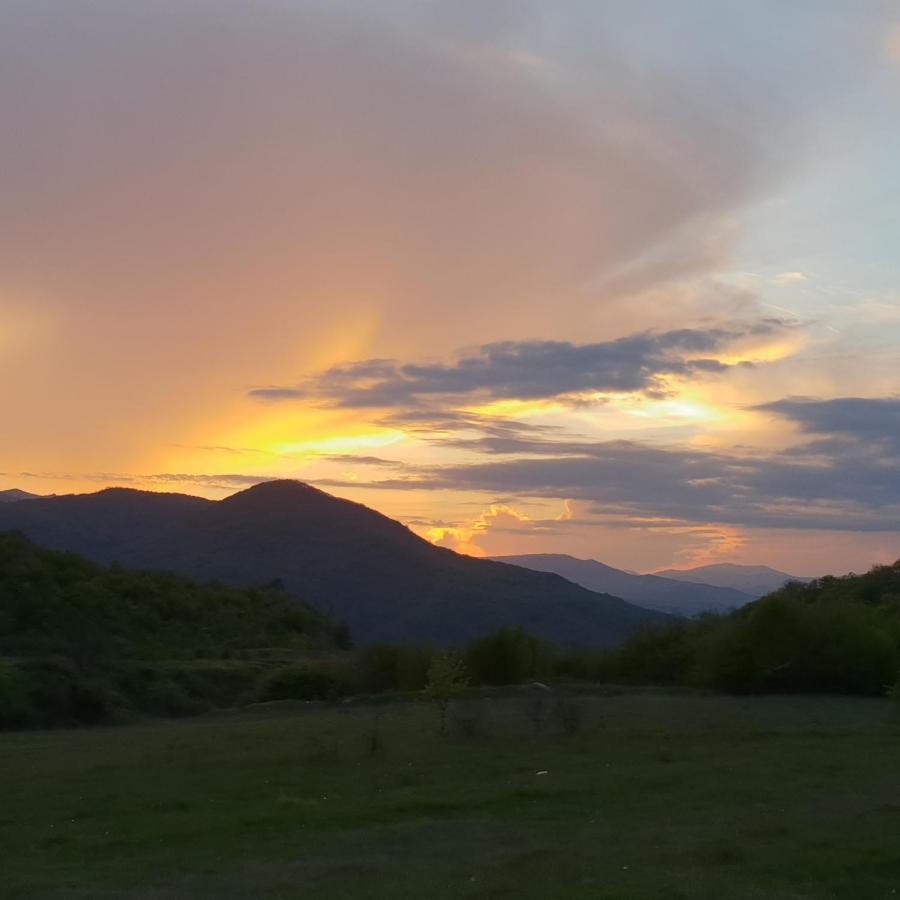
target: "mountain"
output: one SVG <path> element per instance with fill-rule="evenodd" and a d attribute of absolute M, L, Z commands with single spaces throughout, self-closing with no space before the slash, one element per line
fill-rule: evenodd
<path fill-rule="evenodd" d="M 17 502 L 21 500 L 26 500 L 37 499 L 42 496 L 17 489 L 0 490 L 0 503 L 7 502 Z"/>
<path fill-rule="evenodd" d="M 807 583 L 815 579 L 791 575 L 766 566 L 753 566 L 730 564 L 715 564 L 683 570 L 669 569 L 654 573 L 655 575 L 679 581 L 697 582 L 741 591 L 755 598 L 763 596 L 779 589 L 788 581 Z"/>
<path fill-rule="evenodd" d="M 730 588 L 716 587 L 706 584 L 685 582 L 652 575 L 638 575 L 614 568 L 594 560 L 578 559 L 568 555 L 552 554 L 533 554 L 493 558 L 498 561 L 546 572 L 553 572 L 590 590 L 611 593 L 639 606 L 683 616 L 689 616 L 708 611 L 722 611 L 736 608 L 753 599 L 750 595 Z"/>
<path fill-rule="evenodd" d="M 363 505 L 340 499 L 298 481 L 265 482 L 218 502 L 190 496 L 112 488 L 92 494 L 63 496 L 0 505 L 0 530 L 18 530 L 43 547 L 74 551 L 102 564 L 116 562 L 129 567 L 172 571 L 189 577 L 241 585 L 280 582 L 286 590 L 347 621 L 357 641 L 429 641 L 440 644 L 460 643 L 499 627 L 513 625 L 564 644 L 613 645 L 643 624 L 663 617 L 612 596 L 591 592 L 558 576 L 457 554 L 424 541 L 402 525 Z"/>

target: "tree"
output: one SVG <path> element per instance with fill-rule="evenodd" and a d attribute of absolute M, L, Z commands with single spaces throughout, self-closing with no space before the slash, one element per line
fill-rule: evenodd
<path fill-rule="evenodd" d="M 548 643 L 528 634 L 518 627 L 508 627 L 498 629 L 471 642 L 466 649 L 466 665 L 476 683 L 493 685 L 516 684 L 523 682 L 526 678 L 538 676 L 542 669 L 548 670 L 553 650 Z"/>
<path fill-rule="evenodd" d="M 457 651 L 445 651 L 434 654 L 429 666 L 425 690 L 426 694 L 438 708 L 440 720 L 440 733 L 443 737 L 446 733 L 446 713 L 451 700 L 464 692 L 469 683 L 464 660 Z"/>

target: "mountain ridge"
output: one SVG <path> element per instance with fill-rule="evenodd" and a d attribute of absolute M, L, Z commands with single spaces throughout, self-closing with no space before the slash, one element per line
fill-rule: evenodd
<path fill-rule="evenodd" d="M 653 574 L 643 575 L 629 573 L 593 559 L 582 559 L 566 554 L 529 554 L 512 556 L 492 557 L 497 561 L 518 565 L 538 571 L 551 571 L 590 590 L 609 592 L 639 606 L 676 615 L 689 616 L 711 611 L 722 612 L 736 608 L 754 599 L 749 594 L 728 588 L 664 578 Z"/>
<path fill-rule="evenodd" d="M 121 487 L 0 506 L 0 530 L 19 530 L 43 547 L 74 551 L 100 563 L 171 571 L 193 578 L 242 585 L 282 582 L 288 591 L 347 621 L 358 641 L 413 640 L 442 644 L 461 643 L 498 627 L 519 625 L 536 634 L 564 644 L 613 645 L 642 625 L 664 617 L 609 595 L 592 592 L 555 575 L 461 555 L 428 543 L 402 524 L 361 504 L 338 498 L 300 481 L 266 481 L 218 502 L 176 493 L 156 493 Z"/>
<path fill-rule="evenodd" d="M 698 582 L 719 587 L 727 587 L 742 591 L 756 598 L 780 589 L 788 581 L 807 583 L 815 579 L 807 576 L 795 576 L 765 565 L 745 565 L 729 563 L 722 563 L 696 567 L 689 569 L 669 569 L 657 571 L 652 574 L 673 580 Z"/>
<path fill-rule="evenodd" d="M 0 490 L 0 502 L 17 502 L 25 500 L 39 499 L 42 495 L 36 494 L 16 488 Z"/>

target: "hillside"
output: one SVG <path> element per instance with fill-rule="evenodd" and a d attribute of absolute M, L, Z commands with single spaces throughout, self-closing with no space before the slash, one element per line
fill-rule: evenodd
<path fill-rule="evenodd" d="M 686 583 L 653 575 L 638 575 L 617 569 L 594 560 L 585 560 L 562 554 L 531 554 L 518 556 L 494 557 L 499 561 L 539 571 L 553 572 L 590 590 L 611 593 L 636 605 L 676 615 L 689 616 L 711 611 L 725 611 L 736 608 L 753 599 L 750 595 L 728 588 L 717 587 L 707 584 Z"/>
<path fill-rule="evenodd" d="M 779 589 L 789 580 L 803 583 L 810 582 L 811 578 L 792 575 L 766 566 L 754 566 L 731 564 L 715 564 L 682 570 L 676 569 L 662 570 L 653 574 L 667 579 L 704 584 L 741 591 L 756 599 Z"/>
<path fill-rule="evenodd" d="M 0 656 L 21 657 L 60 656 L 94 665 L 102 660 L 141 660 L 216 657 L 244 648 L 331 645 L 335 625 L 329 619 L 302 602 L 279 591 L 206 584 L 167 573 L 134 571 L 99 565 L 72 553 L 40 549 L 20 534 L 0 533 Z"/>
<path fill-rule="evenodd" d="M 117 561 L 124 566 L 172 571 L 195 578 L 242 585 L 281 582 L 285 589 L 348 622 L 357 641 L 413 640 L 455 645 L 502 626 L 519 625 L 534 634 L 565 644 L 608 646 L 623 640 L 639 626 L 661 616 L 608 595 L 594 593 L 554 575 L 460 555 L 432 545 L 401 524 L 359 504 L 340 499 L 297 481 L 266 482 L 217 502 L 183 495 L 109 489 L 94 494 L 62 496 L 0 506 L 0 530 L 18 529 L 44 547 L 75 551 L 103 564 Z"/>

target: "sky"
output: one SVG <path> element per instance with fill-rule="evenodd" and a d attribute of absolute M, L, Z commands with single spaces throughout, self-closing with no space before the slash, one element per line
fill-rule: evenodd
<path fill-rule="evenodd" d="M 721 562 L 766 563 L 802 576 L 857 571 L 900 557 L 900 10 L 882 0 L 627 0 L 380 0 L 379 4 L 328 0 L 0 0 L 0 486 L 42 493 L 84 492 L 114 485 L 222 497 L 269 478 L 297 478 L 391 514 L 436 543 L 470 554 L 568 553 L 639 571 Z"/>

